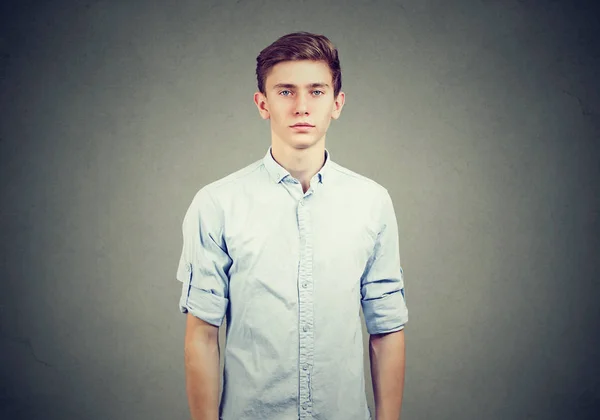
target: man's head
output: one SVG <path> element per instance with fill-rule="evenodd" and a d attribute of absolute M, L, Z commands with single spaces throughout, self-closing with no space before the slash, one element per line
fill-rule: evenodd
<path fill-rule="evenodd" d="M 255 93 L 254 100 L 262 117 L 270 120 L 273 142 L 282 142 L 292 147 L 302 149 L 307 148 L 324 139 L 331 120 L 339 117 L 346 96 L 341 90 L 341 71 L 337 49 L 325 36 L 302 32 L 298 32 L 283 36 L 263 50 L 257 58 L 256 72 L 259 91 Z M 313 126 L 306 128 L 292 127 L 298 123 L 307 123 Z"/>

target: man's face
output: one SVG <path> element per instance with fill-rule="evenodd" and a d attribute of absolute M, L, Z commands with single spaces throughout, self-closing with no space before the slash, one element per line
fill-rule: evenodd
<path fill-rule="evenodd" d="M 334 91 L 331 71 L 325 62 L 319 61 L 302 60 L 280 62 L 272 68 L 267 76 L 265 86 L 266 96 L 259 92 L 255 93 L 254 99 L 262 118 L 271 120 L 272 142 L 282 143 L 296 149 L 306 149 L 321 141 L 324 141 L 331 120 L 339 117 L 344 101 L 344 93 L 340 92 L 335 99 L 333 95 Z M 293 126 L 299 123 L 308 123 L 310 127 Z"/>

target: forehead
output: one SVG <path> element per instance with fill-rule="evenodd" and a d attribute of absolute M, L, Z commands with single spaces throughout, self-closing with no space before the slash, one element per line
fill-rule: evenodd
<path fill-rule="evenodd" d="M 295 61 L 287 61 L 281 62 L 272 67 L 266 78 L 266 85 L 269 87 L 279 83 L 285 83 L 294 84 L 301 86 L 313 83 L 326 83 L 332 86 L 332 75 L 327 63 L 323 61 L 301 60 Z"/>

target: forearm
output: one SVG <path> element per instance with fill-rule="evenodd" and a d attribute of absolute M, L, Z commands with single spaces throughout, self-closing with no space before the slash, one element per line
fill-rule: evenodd
<path fill-rule="evenodd" d="M 404 386 L 405 368 L 405 347 L 404 330 L 382 335 L 371 335 L 369 341 L 369 349 L 371 372 L 376 412 L 376 420 L 398 420 L 400 417 Z"/>
<path fill-rule="evenodd" d="M 197 340 L 193 343 L 185 345 L 185 354 L 186 391 L 192 420 L 218 420 L 220 381 L 220 360 L 218 339 L 205 341 Z"/>

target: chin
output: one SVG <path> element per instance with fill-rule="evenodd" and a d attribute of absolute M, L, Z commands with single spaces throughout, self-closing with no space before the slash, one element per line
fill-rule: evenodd
<path fill-rule="evenodd" d="M 290 140 L 289 144 L 298 149 L 304 149 L 309 148 L 315 145 L 319 141 L 309 137 L 305 137 L 300 139 L 296 138 L 290 139 Z"/>
<path fill-rule="evenodd" d="M 274 141 L 292 148 L 300 150 L 305 149 L 312 147 L 317 144 L 322 140 L 322 136 L 315 135 L 315 133 L 298 133 L 290 135 L 289 133 L 283 133 L 288 135 L 274 136 Z"/>

